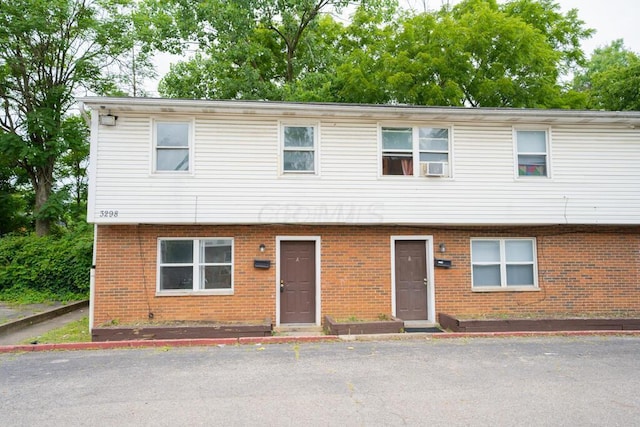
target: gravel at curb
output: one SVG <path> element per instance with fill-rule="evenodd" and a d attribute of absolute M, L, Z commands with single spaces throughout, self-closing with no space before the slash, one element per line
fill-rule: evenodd
<path fill-rule="evenodd" d="M 523 332 L 466 333 L 426 333 L 359 335 L 337 336 L 333 335 L 317 336 L 290 336 L 254 337 L 203 339 L 145 340 L 48 344 L 0 346 L 0 353 L 12 353 L 63 350 L 90 350 L 113 349 L 169 347 L 217 346 L 236 345 L 258 345 L 300 343 L 370 341 L 399 340 L 412 340 L 421 339 L 426 340 L 472 338 L 507 338 L 530 337 L 569 336 L 629 336 L 640 337 L 640 330 L 626 331 L 617 330 L 613 331 L 600 331 L 557 331 Z"/>

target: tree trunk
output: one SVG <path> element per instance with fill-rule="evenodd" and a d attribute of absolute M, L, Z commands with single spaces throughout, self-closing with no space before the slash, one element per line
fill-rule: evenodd
<path fill-rule="evenodd" d="M 40 237 L 48 235 L 51 229 L 51 219 L 47 216 L 41 215 L 41 211 L 45 206 L 51 194 L 53 177 L 52 178 L 52 173 L 48 173 L 48 170 L 38 170 L 37 175 L 37 180 L 33 183 L 35 194 L 35 203 L 34 210 L 36 235 Z"/>
<path fill-rule="evenodd" d="M 290 48 L 288 48 L 287 51 L 286 77 L 286 83 L 290 83 L 294 81 L 294 69 L 293 62 L 295 54 L 295 52 Z"/>

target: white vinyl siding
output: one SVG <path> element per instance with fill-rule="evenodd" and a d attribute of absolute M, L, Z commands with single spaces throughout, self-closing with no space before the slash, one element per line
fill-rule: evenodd
<path fill-rule="evenodd" d="M 513 123 L 486 119 L 469 122 L 456 122 L 454 113 L 411 123 L 414 127 L 445 128 L 437 123 L 449 122 L 450 166 L 455 163 L 455 177 L 449 179 L 414 177 L 381 177 L 381 121 L 376 117 L 301 117 L 300 124 L 317 126 L 316 174 L 307 179 L 283 179 L 282 164 L 281 115 L 268 113 L 239 115 L 204 113 L 166 115 L 162 120 L 192 122 L 192 168 L 189 173 L 150 173 L 152 161 L 151 137 L 153 130 L 152 114 L 119 112 L 116 126 L 96 126 L 98 135 L 92 136 L 92 167 L 96 170 L 90 177 L 89 221 L 101 224 L 268 224 L 273 223 L 334 224 L 468 225 L 521 224 L 639 224 L 640 219 L 640 130 L 625 125 L 590 123 L 551 125 L 552 139 L 549 152 L 553 179 L 520 179 L 515 172 Z M 117 217 L 100 217 L 102 211 L 118 211 Z"/>
<path fill-rule="evenodd" d="M 159 293 L 173 293 L 177 292 L 218 294 L 233 294 L 233 239 L 229 238 L 184 239 L 178 238 L 161 238 L 158 242 L 158 280 L 157 289 Z"/>
<path fill-rule="evenodd" d="M 536 247 L 535 239 L 531 238 L 527 239 L 494 239 L 471 239 L 472 288 L 476 290 L 514 290 L 537 289 Z"/>

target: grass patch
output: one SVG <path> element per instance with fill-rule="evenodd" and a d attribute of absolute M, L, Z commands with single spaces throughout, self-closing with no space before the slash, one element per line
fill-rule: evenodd
<path fill-rule="evenodd" d="M 10 288 L 0 290 L 0 301 L 6 302 L 13 305 L 23 305 L 32 304 L 51 303 L 54 301 L 65 303 L 84 300 L 88 299 L 88 292 L 84 293 L 77 293 L 65 291 L 57 292 L 46 290 L 38 290 L 19 286 L 15 286 Z"/>
<path fill-rule="evenodd" d="M 89 326 L 88 317 L 84 317 L 81 319 L 70 323 L 64 326 L 45 333 L 38 337 L 35 337 L 24 341 L 24 343 L 32 343 L 35 341 L 40 344 L 47 344 L 51 343 L 55 344 L 60 343 L 91 342 L 91 336 L 89 332 Z"/>

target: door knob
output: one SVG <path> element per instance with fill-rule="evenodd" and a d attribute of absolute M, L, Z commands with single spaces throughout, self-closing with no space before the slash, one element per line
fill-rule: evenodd
<path fill-rule="evenodd" d="M 284 284 L 284 280 L 281 280 L 280 283 L 280 292 L 284 292 L 285 285 Z"/>
<path fill-rule="evenodd" d="M 423 280 L 424 286 L 428 286 L 428 279 L 425 277 Z"/>

